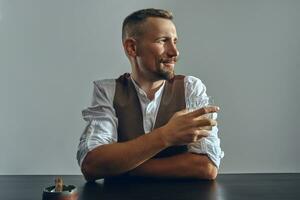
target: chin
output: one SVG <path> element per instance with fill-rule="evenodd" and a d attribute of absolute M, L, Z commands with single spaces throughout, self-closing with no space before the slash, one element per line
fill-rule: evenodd
<path fill-rule="evenodd" d="M 157 71 L 153 71 L 153 74 L 156 80 L 169 80 L 173 79 L 175 75 L 174 70 L 174 66 L 172 67 L 159 66 L 161 67 L 157 68 Z"/>
<path fill-rule="evenodd" d="M 168 72 L 160 73 L 160 76 L 165 80 L 169 80 L 173 79 L 175 75 L 174 71 L 170 72 Z"/>

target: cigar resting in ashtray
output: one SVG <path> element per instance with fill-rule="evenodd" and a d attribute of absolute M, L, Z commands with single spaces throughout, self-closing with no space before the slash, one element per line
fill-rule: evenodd
<path fill-rule="evenodd" d="M 55 192 L 62 192 L 63 190 L 63 181 L 61 177 L 57 177 L 55 180 Z"/>

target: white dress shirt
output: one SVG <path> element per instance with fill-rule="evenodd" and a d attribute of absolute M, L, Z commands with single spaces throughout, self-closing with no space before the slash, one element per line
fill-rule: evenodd
<path fill-rule="evenodd" d="M 80 142 L 78 146 L 77 156 L 78 164 L 81 165 L 88 152 L 101 145 L 106 144 L 110 144 L 118 141 L 118 136 L 117 132 L 118 122 L 113 104 L 116 83 L 115 79 L 105 79 L 105 80 L 94 81 L 94 88 L 92 101 L 92 105 L 86 109 L 82 111 L 83 118 L 87 121 L 87 125 L 80 139 Z M 149 100 L 145 92 L 137 85 L 133 79 L 132 79 L 140 101 L 143 118 L 143 125 L 145 133 L 148 133 L 152 131 L 154 127 L 164 87 L 164 83 L 156 93 L 153 100 Z M 224 153 L 220 147 L 220 140 L 218 137 L 218 128 L 214 127 L 208 136 L 188 145 L 188 151 L 191 152 L 201 154 L 207 154 L 216 166 L 219 167 L 221 158 L 222 160 Z M 192 76 L 185 76 L 184 80 L 185 92 L 185 102 L 188 102 L 188 99 L 197 96 L 207 96 L 205 86 L 200 79 Z"/>

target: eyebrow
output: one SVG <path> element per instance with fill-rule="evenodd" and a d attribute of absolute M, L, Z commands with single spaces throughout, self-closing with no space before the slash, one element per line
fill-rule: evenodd
<path fill-rule="evenodd" d="M 172 38 L 173 37 L 165 36 L 162 36 L 158 37 L 155 39 L 156 41 L 162 39 L 167 39 L 171 40 Z M 176 37 L 173 39 L 176 41 L 178 41 L 178 38 Z"/>

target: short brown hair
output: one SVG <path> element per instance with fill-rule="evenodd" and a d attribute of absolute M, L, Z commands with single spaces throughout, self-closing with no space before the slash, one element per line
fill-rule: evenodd
<path fill-rule="evenodd" d="M 156 17 L 163 18 L 171 20 L 173 19 L 173 17 L 172 13 L 166 10 L 150 8 L 146 9 L 144 9 L 136 11 L 126 17 L 123 22 L 122 29 L 122 39 L 123 43 L 124 41 L 127 37 L 132 37 L 139 36 L 142 32 L 141 28 L 140 30 L 140 25 L 144 22 L 145 22 L 147 18 L 152 17 Z"/>

